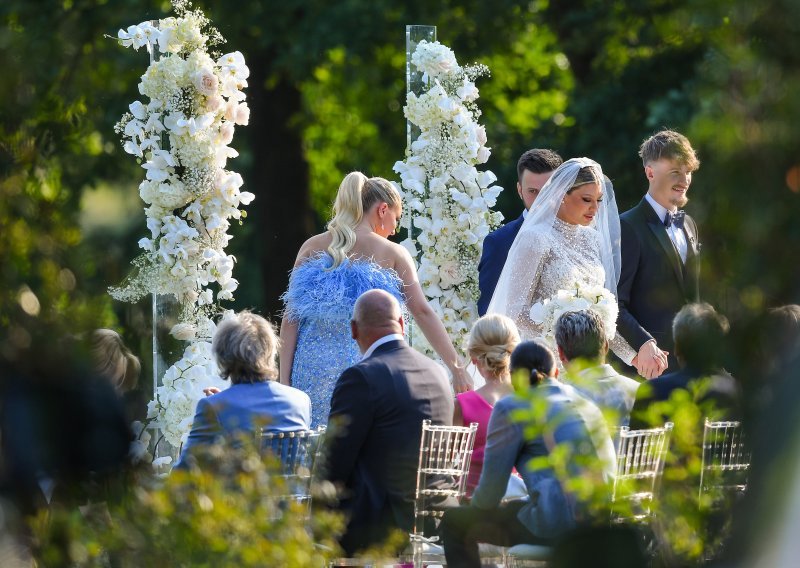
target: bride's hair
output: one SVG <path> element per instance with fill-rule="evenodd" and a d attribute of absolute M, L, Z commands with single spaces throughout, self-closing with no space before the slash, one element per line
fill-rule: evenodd
<path fill-rule="evenodd" d="M 355 228 L 362 219 L 365 212 L 369 211 L 376 203 L 386 203 L 391 207 L 400 207 L 402 202 L 399 192 L 390 182 L 383 178 L 378 177 L 368 178 L 362 173 L 356 171 L 348 174 L 343 180 L 339 187 L 333 207 L 333 216 L 327 226 L 332 235 L 332 240 L 327 250 L 333 258 L 332 268 L 337 267 L 346 257 L 355 244 L 356 240 Z"/>
<path fill-rule="evenodd" d="M 520 341 L 519 333 L 515 324 L 510 318 L 501 314 L 489 314 L 476 321 L 470 332 L 468 346 L 468 352 L 470 356 L 480 361 L 493 376 L 500 377 L 508 374 L 511 354 Z"/>
<path fill-rule="evenodd" d="M 567 192 L 567 195 L 573 192 L 577 188 L 583 185 L 590 184 L 597 184 L 603 186 L 602 182 L 598 176 L 596 169 L 592 166 L 585 166 L 580 169 L 573 183 Z"/>
<path fill-rule="evenodd" d="M 511 369 L 512 373 L 518 370 L 523 369 L 529 372 L 530 382 L 531 386 L 536 386 L 547 377 L 552 376 L 556 366 L 556 361 L 555 356 L 550 348 L 544 340 L 539 337 L 531 341 L 526 341 L 519 344 L 514 350 L 511 355 Z"/>

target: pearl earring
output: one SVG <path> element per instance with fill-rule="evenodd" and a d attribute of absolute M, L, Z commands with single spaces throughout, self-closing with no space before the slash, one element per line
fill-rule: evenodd
<path fill-rule="evenodd" d="M 383 223 L 381 223 L 381 230 L 385 231 L 385 227 Z"/>

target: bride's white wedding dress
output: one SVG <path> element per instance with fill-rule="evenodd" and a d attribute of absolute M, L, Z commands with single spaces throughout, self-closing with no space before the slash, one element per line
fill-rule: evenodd
<path fill-rule="evenodd" d="M 531 319 L 530 310 L 533 305 L 554 296 L 559 290 L 573 289 L 576 285 L 583 287 L 606 286 L 615 296 L 619 267 L 619 222 L 610 181 L 605 184 L 603 202 L 591 226 L 574 225 L 561 220 L 556 216 L 561 202 L 574 181 L 578 171 L 583 167 L 596 167 L 599 179 L 603 179 L 602 171 L 596 162 L 583 158 L 569 160 L 559 167 L 545 186 L 534 204 L 512 246 L 488 311 L 507 315 L 516 323 L 524 340 L 543 336 L 542 326 Z M 637 352 L 617 333 L 609 342 L 611 350 L 629 365 Z"/>

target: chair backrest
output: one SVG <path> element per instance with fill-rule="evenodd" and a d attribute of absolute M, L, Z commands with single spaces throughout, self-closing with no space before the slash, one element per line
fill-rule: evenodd
<path fill-rule="evenodd" d="M 665 460 L 673 427 L 673 422 L 667 422 L 663 427 L 643 430 L 631 430 L 627 427 L 622 427 L 619 432 L 619 444 L 617 452 L 617 467 L 612 496 L 612 519 L 619 521 L 624 520 L 641 521 L 649 519 L 652 514 L 651 506 L 657 494 L 663 474 Z"/>
<path fill-rule="evenodd" d="M 465 494 L 467 480 L 478 424 L 474 422 L 465 427 L 432 425 L 430 420 L 423 420 L 414 504 L 414 523 L 413 534 L 422 536 L 425 532 L 425 519 L 441 518 L 443 510 L 436 507 L 449 498 L 460 500 Z"/>
<path fill-rule="evenodd" d="M 747 444 L 741 423 L 737 421 L 712 421 L 706 418 L 704 426 L 701 475 L 700 479 L 699 498 L 702 504 L 704 495 L 710 495 L 712 503 L 722 498 L 733 496 L 743 493 L 746 489 L 751 457 L 751 452 Z"/>
<path fill-rule="evenodd" d="M 287 493 L 281 496 L 305 504 L 307 513 L 310 514 L 311 496 L 311 486 L 316 464 L 322 450 L 322 442 L 326 428 L 322 427 L 313 431 L 307 430 L 284 432 L 276 432 L 265 429 L 260 432 L 259 446 L 263 456 L 272 455 L 280 460 L 280 474 L 284 479 Z"/>

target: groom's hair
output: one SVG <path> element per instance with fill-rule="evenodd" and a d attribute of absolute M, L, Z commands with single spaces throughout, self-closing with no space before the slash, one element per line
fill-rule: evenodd
<path fill-rule="evenodd" d="M 563 162 L 562 158 L 553 150 L 536 148 L 528 150 L 521 155 L 517 164 L 518 181 L 520 181 L 525 170 L 528 170 L 536 174 L 548 173 L 558 168 Z"/>
<path fill-rule="evenodd" d="M 555 340 L 568 361 L 580 358 L 593 361 L 599 360 L 604 355 L 607 348 L 607 337 L 603 321 L 597 313 L 591 310 L 576 311 L 566 312 L 559 317 L 555 326 Z"/>
<path fill-rule="evenodd" d="M 650 163 L 658 160 L 664 158 L 686 165 L 693 171 L 699 168 L 700 164 L 695 151 L 692 147 L 690 142 L 684 135 L 672 130 L 662 130 L 644 140 L 639 149 L 639 155 L 642 159 L 643 165 L 646 166 Z"/>

